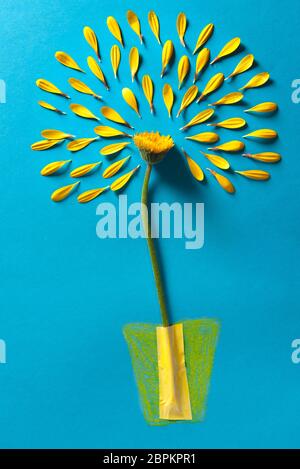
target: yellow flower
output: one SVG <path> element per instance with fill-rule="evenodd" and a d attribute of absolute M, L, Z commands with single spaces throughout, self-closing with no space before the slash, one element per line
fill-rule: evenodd
<path fill-rule="evenodd" d="M 160 135 L 160 132 L 143 132 L 135 134 L 133 138 L 134 143 L 139 150 L 142 158 L 149 163 L 154 164 L 160 162 L 164 157 L 174 146 L 174 142 L 170 135 L 166 136 Z"/>
<path fill-rule="evenodd" d="M 106 138 L 131 137 L 143 160 L 150 166 L 160 162 L 174 146 L 174 140 L 177 134 L 172 131 L 173 138 L 169 135 L 161 135 L 158 131 L 144 132 L 142 120 L 134 136 L 128 134 L 117 128 L 110 127 L 105 124 L 94 129 L 96 134 Z M 196 99 L 199 89 L 193 84 L 184 94 L 177 115 L 183 115 L 180 130 L 187 131 L 193 126 L 203 124 L 214 115 L 214 110 L 208 107 L 197 113 L 186 123 L 184 111 Z M 158 100 L 158 94 L 150 76 L 145 69 L 141 85 L 152 112 L 154 107 L 154 97 Z M 105 119 L 129 128 L 135 128 L 107 102 L 108 106 L 102 106 L 101 113 Z M 215 92 L 224 83 L 224 74 L 219 72 L 208 81 L 198 100 Z M 124 87 L 125 81 L 122 86 L 122 94 L 126 103 L 141 118 L 139 103 L 135 92 L 128 88 Z M 183 151 L 187 161 L 187 167 L 195 178 L 195 170 L 197 174 L 196 180 L 201 181 L 205 180 L 205 172 L 202 168 L 202 163 L 195 160 Z M 165 83 L 162 90 L 162 97 L 170 118 L 176 97 L 170 84 Z M 229 139 L 222 144 L 208 149 L 218 151 L 241 151 L 245 145 L 242 141 Z M 208 106 L 232 105 L 238 102 L 244 97 L 239 91 L 226 94 L 220 99 Z M 266 163 L 280 161 L 281 157 L 278 153 L 267 152 L 252 154 L 247 150 L 245 154 L 252 156 L 254 161 L 258 160 Z M 43 136 L 47 139 L 32 145 L 32 150 L 49 150 L 66 141 L 66 136 L 59 141 Z M 193 136 L 186 135 L 186 139 L 192 142 L 196 141 L 202 144 L 209 143 L 213 136 L 216 141 L 219 136 L 214 132 L 201 132 Z M 162 55 L 164 72 L 166 67 L 171 68 L 172 64 L 170 58 L 174 53 L 172 40 L 167 39 Z M 240 38 L 236 37 L 227 43 L 214 61 L 218 60 L 236 51 L 240 42 Z M 49 81 L 40 78 L 36 83 L 40 89 L 47 92 L 69 97 Z M 208 24 L 199 35 L 194 53 L 204 45 L 212 34 L 214 28 L 214 24 Z M 97 37 L 94 31 L 87 27 L 83 30 L 85 38 L 100 60 Z M 80 117 L 99 120 L 90 110 L 81 104 L 70 104 L 71 110 Z M 108 28 L 119 42 L 124 46 L 121 30 L 113 17 L 108 17 Z M 272 102 L 263 102 L 247 110 L 256 113 L 268 113 L 268 108 L 272 107 L 273 112 L 277 110 L 277 104 Z M 111 52 L 111 63 L 116 77 L 121 57 L 119 46 L 113 45 Z M 88 64 L 91 71 L 102 83 L 106 84 L 104 74 L 92 57 L 88 57 Z M 232 129 L 236 127 L 231 123 L 238 121 L 243 123 L 247 122 L 236 114 L 234 118 L 218 121 L 210 125 Z M 257 87 L 269 81 L 269 75 L 266 71 L 254 76 L 244 88 L 248 86 L 250 82 Z M 226 171 L 230 167 L 226 164 L 219 164 L 221 156 L 203 153 L 215 167 Z M 150 12 L 149 24 L 157 39 L 159 39 L 159 21 L 154 12 Z M 141 38 L 140 22 L 135 13 L 130 12 L 130 25 Z M 121 150 L 130 142 L 120 143 L 114 142 L 101 148 L 100 154 L 108 156 L 107 147 Z M 248 55 L 241 60 L 235 70 L 242 64 L 241 73 L 253 65 L 253 56 Z M 186 17 L 182 12 L 178 18 L 177 25 L 180 30 L 180 39 L 184 38 L 186 23 Z M 205 66 L 209 64 L 210 56 L 208 48 L 204 48 L 200 51 L 198 59 L 205 51 L 204 67 L 198 70 L 196 63 L 196 75 L 205 71 Z M 39 101 L 40 106 L 62 114 L 66 114 L 46 102 Z M 67 149 L 72 149 L 75 143 L 80 140 L 93 141 L 98 138 L 87 137 L 67 143 Z M 94 96 L 94 92 L 86 86 L 79 89 L 75 87 L 76 91 Z M 269 134 L 277 136 L 277 132 L 271 129 L 259 129 L 259 132 L 268 130 Z M 78 62 L 72 61 L 66 65 L 74 69 Z M 256 134 L 250 131 L 245 137 Z M 90 68 L 90 58 L 95 66 Z M 125 169 L 121 165 L 118 171 Z M 188 62 L 188 55 L 183 56 Z M 69 133 L 61 132 L 68 136 Z M 246 171 L 252 171 L 251 167 Z"/>

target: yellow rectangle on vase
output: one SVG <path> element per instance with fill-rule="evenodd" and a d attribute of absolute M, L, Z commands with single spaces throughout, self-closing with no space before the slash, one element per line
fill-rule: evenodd
<path fill-rule="evenodd" d="M 158 360 L 159 382 L 159 415 L 160 419 L 175 420 L 192 420 L 192 416 L 187 375 L 185 362 L 183 328 L 183 324 L 178 324 L 166 327 L 156 327 Z"/>

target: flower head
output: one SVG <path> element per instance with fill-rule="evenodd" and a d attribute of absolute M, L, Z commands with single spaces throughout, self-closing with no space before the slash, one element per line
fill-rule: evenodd
<path fill-rule="evenodd" d="M 130 128 L 142 129 L 142 120 L 135 127 L 115 109 L 108 105 L 101 107 L 101 114 L 107 120 L 93 130 L 98 137 L 86 137 L 73 140 L 72 132 L 53 129 L 42 130 L 43 140 L 32 144 L 32 150 L 37 151 L 49 150 L 65 143 L 67 148 L 75 156 L 72 164 L 76 164 L 75 154 L 94 142 L 103 143 L 107 138 L 118 139 L 100 149 L 100 154 L 106 156 L 115 155 L 131 144 L 131 135 L 119 129 L 105 125 L 107 121 Z M 181 115 L 180 130 L 186 132 L 208 121 L 215 114 L 216 110 L 208 107 L 199 112 L 194 109 L 193 117 L 187 122 L 185 113 L 188 107 L 196 107 L 195 102 L 203 101 L 219 89 L 225 82 L 225 75 L 220 72 L 211 77 L 203 88 L 200 97 L 196 100 L 199 90 L 196 83 L 200 75 L 204 74 L 209 62 L 209 51 L 206 47 L 200 51 L 196 64 L 193 84 L 186 83 L 187 89 L 183 95 L 177 115 Z M 228 178 L 212 169 L 202 170 L 204 156 L 215 168 L 230 172 L 231 176 L 237 175 L 256 180 L 267 180 L 270 176 L 266 170 L 262 176 L 261 170 L 249 167 L 241 170 L 230 170 L 230 164 L 223 156 L 202 152 L 203 157 L 194 159 L 183 149 L 188 168 L 195 179 L 200 182 L 204 181 L 206 174 L 211 173 L 224 190 L 232 185 Z M 159 163 L 174 146 L 174 140 L 178 135 L 174 130 L 171 135 L 162 135 L 158 132 L 138 131 L 132 139 L 142 158 L 150 165 Z M 141 87 L 152 113 L 155 99 L 160 95 L 171 119 L 174 105 L 179 97 L 174 93 L 171 84 L 165 83 L 160 87 L 156 81 L 156 90 L 151 76 L 145 73 L 141 81 Z M 210 144 L 219 141 L 218 128 L 236 132 L 247 125 L 246 119 L 236 116 L 207 124 L 214 127 L 214 132 L 200 132 L 193 135 L 186 134 L 186 145 Z M 101 187 L 89 187 L 77 197 L 78 201 L 92 201 L 107 188 L 107 176 L 112 177 L 123 171 L 125 158 L 112 163 L 108 157 L 105 166 Z M 57 162 L 50 162 L 40 171 L 43 176 L 63 173 L 59 169 L 64 167 L 70 178 L 62 189 L 62 200 L 75 192 L 69 190 L 75 174 L 82 174 L 82 164 L 69 172 L 64 159 Z M 119 77 L 122 84 L 122 90 L 118 90 L 121 82 L 115 81 L 117 88 L 110 94 L 115 95 L 120 91 L 125 102 L 136 114 L 140 118 L 139 102 L 134 91 L 128 88 L 125 76 Z M 225 139 L 224 133 L 224 141 L 214 147 L 208 147 L 209 151 L 237 153 L 245 149 L 245 140 L 229 138 Z M 244 155 L 251 162 L 259 161 L 269 163 L 280 161 L 281 157 L 278 152 L 254 152 L 246 149 Z M 172 41 L 167 40 L 162 51 L 158 50 L 163 62 L 163 75 L 167 74 L 172 67 L 174 48 Z M 216 107 L 233 105 L 243 100 L 243 92 L 231 91 L 209 105 Z M 81 118 L 99 122 L 100 118 L 89 107 L 74 103 L 69 106 L 72 113 Z M 240 138 L 255 138 L 259 141 L 275 140 L 277 133 L 274 129 L 257 129 Z M 70 78 L 69 83 L 77 92 L 99 99 L 99 94 L 81 80 Z M 44 79 L 37 79 L 36 84 L 43 91 L 69 99 L 70 97 L 54 84 Z M 87 63 L 92 74 L 110 91 L 104 73 L 94 58 L 90 56 Z M 275 112 L 279 106 L 273 102 L 262 102 L 244 111 L 256 114 Z M 240 61 L 228 78 L 239 75 L 252 67 L 254 62 L 253 54 L 249 54 Z M 59 51 L 54 55 L 59 63 L 73 70 L 82 71 L 76 61 L 66 53 Z M 241 89 L 256 88 L 266 84 L 270 77 L 266 71 L 255 75 Z M 214 62 L 229 56 L 234 51 L 238 51 L 240 40 L 237 36 L 224 46 Z M 118 46 L 113 45 L 110 56 L 112 68 L 116 80 L 122 53 Z M 98 41 L 96 33 L 87 26 L 84 30 L 84 37 L 99 58 Z M 130 181 L 133 174 L 137 173 L 136 168 L 113 181 L 110 187 L 120 190 Z M 183 56 L 184 61 L 179 60 L 177 72 L 180 84 L 185 80 L 189 81 L 187 56 Z M 200 34 L 194 53 L 211 37 L 215 26 L 209 23 Z M 139 54 L 136 48 L 132 48 L 135 52 L 130 63 L 132 78 L 139 72 L 141 63 Z M 66 115 L 65 110 L 61 110 L 44 101 L 39 101 L 39 105 L 43 108 L 61 115 Z M 93 174 L 94 161 L 89 161 L 84 167 L 84 176 Z M 116 37 L 123 46 L 123 39 L 118 25 Z M 90 182 L 92 178 L 82 178 L 80 187 Z M 111 16 L 107 24 L 111 32 Z M 121 143 L 118 138 L 129 139 Z"/>
<path fill-rule="evenodd" d="M 160 162 L 164 157 L 174 146 L 174 142 L 170 135 L 166 136 L 160 135 L 160 132 L 149 132 L 145 131 L 134 135 L 133 139 L 136 146 L 138 148 L 143 159 L 149 163 L 154 164 Z"/>

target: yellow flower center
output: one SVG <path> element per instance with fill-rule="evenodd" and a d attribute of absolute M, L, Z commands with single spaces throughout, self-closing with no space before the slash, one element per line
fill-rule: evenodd
<path fill-rule="evenodd" d="M 174 142 L 170 135 L 166 136 L 162 136 L 159 132 L 155 132 L 144 132 L 138 133 L 134 135 L 134 142 L 137 147 L 140 151 L 145 151 L 151 153 L 157 154 L 166 153 L 173 148 Z"/>

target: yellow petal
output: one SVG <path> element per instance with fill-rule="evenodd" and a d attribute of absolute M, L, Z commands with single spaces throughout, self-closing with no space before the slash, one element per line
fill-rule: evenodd
<path fill-rule="evenodd" d="M 95 133 L 103 138 L 120 137 L 130 137 L 132 136 L 120 130 L 107 126 L 96 126 L 98 127 L 94 128 Z"/>
<path fill-rule="evenodd" d="M 68 81 L 72 88 L 81 93 L 90 95 L 97 99 L 101 99 L 101 96 L 97 95 L 93 90 L 80 80 L 74 78 L 70 78 Z"/>
<path fill-rule="evenodd" d="M 71 172 L 70 175 L 72 178 L 76 178 L 83 177 L 89 174 L 95 170 L 101 163 L 102 162 L 96 162 L 98 163 L 86 164 L 79 167 L 78 167 Z"/>
<path fill-rule="evenodd" d="M 109 16 L 107 19 L 107 24 L 108 28 L 111 33 L 120 43 L 124 48 L 124 46 L 123 39 L 121 30 L 119 25 L 115 18 L 113 16 Z"/>
<path fill-rule="evenodd" d="M 41 134 L 45 139 L 52 140 L 62 140 L 67 139 L 73 137 L 73 135 L 64 132 L 59 130 L 51 129 L 46 129 L 41 132 Z"/>
<path fill-rule="evenodd" d="M 186 32 L 187 26 L 187 21 L 186 16 L 184 13 L 180 13 L 177 18 L 176 25 L 179 38 L 181 43 L 183 47 L 186 47 L 185 40 L 184 42 L 184 37 Z"/>
<path fill-rule="evenodd" d="M 140 22 L 137 16 L 133 11 L 129 10 L 127 12 L 127 19 L 129 24 L 133 31 L 137 34 L 140 39 L 141 44 L 143 42 L 143 38 L 141 32 Z"/>
<path fill-rule="evenodd" d="M 35 142 L 35 143 L 31 145 L 31 149 L 35 151 L 42 151 L 47 150 L 63 142 L 63 140 L 41 140 L 43 141 Z"/>
<path fill-rule="evenodd" d="M 112 164 L 104 171 L 102 176 L 106 179 L 112 177 L 117 174 L 128 160 L 131 157 L 129 156 L 127 157 L 122 159 Z"/>
<path fill-rule="evenodd" d="M 122 95 L 125 102 L 136 112 L 139 117 L 141 117 L 140 113 L 139 112 L 139 108 L 138 103 L 136 97 L 130 88 L 123 88 L 122 91 Z"/>
<path fill-rule="evenodd" d="M 227 94 L 221 98 L 217 101 L 211 104 L 211 106 L 228 105 L 235 104 L 239 102 L 243 99 L 244 95 L 242 93 L 238 92 L 233 92 L 228 94 Z"/>
<path fill-rule="evenodd" d="M 234 192 L 235 194 L 235 189 L 233 185 L 230 180 L 226 177 L 220 174 L 213 170 L 208 168 L 208 169 L 215 178 L 222 188 L 229 193 L 233 194 Z"/>
<path fill-rule="evenodd" d="M 197 125 L 207 121 L 214 114 L 214 110 L 212 109 L 205 109 L 192 118 L 187 124 L 180 129 L 180 130 L 184 130 L 195 125 Z"/>
<path fill-rule="evenodd" d="M 255 131 L 254 131 L 244 136 L 245 137 L 249 137 L 265 139 L 273 139 L 277 138 L 278 135 L 276 131 L 272 129 L 260 129 Z"/>
<path fill-rule="evenodd" d="M 231 129 L 238 129 L 242 128 L 246 125 L 246 121 L 244 119 L 240 118 L 230 118 L 223 121 L 216 123 L 208 124 L 208 125 L 222 128 Z"/>
<path fill-rule="evenodd" d="M 264 102 L 259 104 L 258 104 L 244 111 L 245 112 L 268 113 L 275 112 L 278 108 L 277 104 L 273 102 Z"/>
<path fill-rule="evenodd" d="M 136 47 L 132 47 L 130 51 L 129 57 L 129 61 L 131 73 L 132 83 L 134 80 L 139 67 L 139 53 L 137 48 Z"/>
<path fill-rule="evenodd" d="M 101 60 L 99 49 L 99 45 L 97 37 L 95 33 L 91 28 L 86 26 L 85 28 L 84 26 L 83 33 L 85 38 L 87 42 L 90 46 L 95 52 L 100 62 Z"/>
<path fill-rule="evenodd" d="M 57 172 L 69 163 L 72 161 L 70 160 L 66 160 L 62 161 L 59 161 L 53 162 L 47 165 L 41 170 L 40 174 L 43 176 L 49 176 Z"/>
<path fill-rule="evenodd" d="M 120 177 L 113 182 L 110 187 L 112 191 L 118 191 L 124 187 L 129 181 L 135 173 L 140 167 L 140 165 L 139 165 L 131 171 Z"/>
<path fill-rule="evenodd" d="M 122 124 L 130 128 L 133 128 L 128 122 L 123 119 L 123 118 L 118 112 L 111 108 L 107 106 L 105 106 L 101 108 L 101 112 L 102 114 L 105 118 L 114 122 Z"/>
<path fill-rule="evenodd" d="M 61 51 L 57 51 L 55 54 L 55 58 L 58 59 L 56 60 L 65 66 L 69 68 L 74 69 L 78 71 L 83 72 L 83 71 L 77 63 L 71 56 L 66 53 Z"/>
<path fill-rule="evenodd" d="M 225 78 L 223 73 L 217 73 L 209 80 L 202 93 L 197 100 L 197 103 L 201 101 L 204 97 L 214 92 L 215 91 L 220 88 L 223 83 Z"/>
<path fill-rule="evenodd" d="M 153 95 L 154 91 L 153 84 L 151 77 L 148 75 L 144 75 L 142 81 L 142 86 L 144 93 L 145 96 L 148 102 L 150 107 L 151 113 L 153 113 Z"/>
<path fill-rule="evenodd" d="M 50 110 L 55 112 L 61 115 L 65 115 L 66 113 L 58 109 L 54 106 L 44 101 L 38 101 L 38 104 L 42 107 L 48 110 Z"/>
<path fill-rule="evenodd" d="M 265 72 L 261 72 L 250 79 L 240 90 L 246 89 L 259 87 L 265 85 L 263 84 L 267 83 L 270 77 L 269 73 Z"/>
<path fill-rule="evenodd" d="M 273 152 L 261 152 L 263 153 L 258 153 L 254 154 L 246 153 L 242 155 L 242 156 L 246 157 L 263 162 L 268 163 L 275 163 L 281 160 L 281 157 L 279 153 Z"/>
<path fill-rule="evenodd" d="M 254 56 L 251 54 L 249 54 L 243 58 L 237 65 L 233 71 L 226 79 L 226 80 L 242 73 L 250 69 L 252 66 L 254 62 Z"/>
<path fill-rule="evenodd" d="M 73 103 L 70 106 L 70 108 L 74 114 L 84 118 L 91 119 L 100 120 L 99 118 L 92 113 L 89 109 L 82 105 Z"/>
<path fill-rule="evenodd" d="M 150 11 L 148 15 L 148 21 L 151 29 L 159 44 L 161 44 L 160 35 L 160 27 L 158 18 L 155 12 L 154 11 Z"/>
<path fill-rule="evenodd" d="M 171 40 L 167 40 L 164 45 L 163 47 L 162 54 L 162 68 L 161 77 L 163 77 L 166 69 L 172 58 L 174 50 L 174 48 L 173 44 Z"/>
<path fill-rule="evenodd" d="M 51 198 L 54 202 L 60 202 L 67 198 L 67 197 L 71 195 L 80 183 L 81 182 L 76 182 L 75 184 L 71 184 L 58 189 L 52 193 Z"/>
<path fill-rule="evenodd" d="M 204 133 L 200 133 L 193 136 L 185 137 L 186 139 L 199 142 L 202 143 L 214 143 L 218 141 L 219 139 L 219 135 L 213 132 L 202 132 Z"/>
<path fill-rule="evenodd" d="M 201 168 L 182 148 L 183 153 L 187 160 L 188 165 L 191 172 L 191 173 L 196 180 L 200 181 L 200 182 L 204 180 L 204 174 Z"/>
<path fill-rule="evenodd" d="M 104 75 L 102 70 L 99 65 L 93 57 L 89 56 L 87 59 L 87 62 L 89 67 L 91 71 L 103 84 L 107 90 L 109 89 L 105 75 Z"/>
<path fill-rule="evenodd" d="M 183 97 L 178 113 L 177 114 L 177 118 L 181 113 L 181 112 L 189 106 L 195 99 L 198 93 L 198 88 L 196 85 L 192 85 L 186 92 Z"/>
<path fill-rule="evenodd" d="M 117 45 L 113 45 L 111 49 L 111 54 L 110 52 L 112 66 L 114 73 L 115 78 L 117 78 L 118 71 L 120 63 L 121 55 L 119 47 Z"/>
<path fill-rule="evenodd" d="M 210 150 L 217 150 L 227 152 L 237 152 L 241 151 L 245 148 L 245 144 L 242 142 L 237 140 L 233 140 L 212 148 L 207 148 Z"/>
<path fill-rule="evenodd" d="M 222 58 L 233 53 L 239 48 L 241 41 L 239 37 L 236 37 L 229 41 L 222 49 L 217 56 L 211 63 L 212 64 L 216 63 L 218 61 Z"/>
<path fill-rule="evenodd" d="M 209 24 L 207 25 L 206 25 L 199 35 L 193 54 L 195 54 L 208 40 L 211 36 L 213 32 L 214 28 L 214 26 L 213 24 Z"/>
<path fill-rule="evenodd" d="M 198 78 L 198 77 L 201 72 L 206 66 L 208 63 L 210 59 L 210 52 L 208 48 L 205 48 L 201 50 L 198 55 L 196 61 L 195 73 L 193 83 L 195 83 Z"/>
<path fill-rule="evenodd" d="M 169 84 L 165 84 L 163 88 L 163 99 L 166 107 L 168 111 L 169 117 L 171 117 L 172 108 L 174 103 L 174 94 L 172 89 L 170 85 Z"/>
<path fill-rule="evenodd" d="M 44 91 L 51 93 L 60 95 L 68 99 L 70 99 L 70 98 L 67 94 L 63 93 L 60 89 L 53 84 L 47 80 L 43 79 L 39 79 L 35 82 L 38 87 Z"/>
<path fill-rule="evenodd" d="M 68 143 L 67 148 L 68 150 L 72 152 L 76 152 L 81 150 L 85 148 L 93 142 L 97 140 L 98 140 L 97 136 L 96 138 L 83 138 L 74 140 Z"/>
<path fill-rule="evenodd" d="M 230 168 L 230 165 L 228 161 L 224 158 L 217 155 L 213 155 L 202 152 L 201 152 L 212 164 L 219 168 L 223 170 L 226 170 Z"/>
<path fill-rule="evenodd" d="M 235 171 L 235 173 L 239 174 L 247 178 L 255 180 L 268 180 L 270 177 L 270 173 L 266 172 L 268 171 L 256 170 L 248 170 L 244 171 Z"/>
<path fill-rule="evenodd" d="M 80 194 L 77 198 L 78 202 L 81 203 L 87 203 L 95 199 L 96 198 L 109 188 L 110 187 L 103 187 L 105 188 L 94 189 L 86 191 Z"/>
<path fill-rule="evenodd" d="M 178 85 L 178 89 L 180 89 L 189 72 L 190 68 L 190 63 L 188 58 L 185 54 L 184 56 L 182 56 L 178 64 L 178 79 L 179 83 Z"/>
<path fill-rule="evenodd" d="M 108 145 L 104 147 L 100 150 L 100 154 L 107 156 L 110 155 L 117 153 L 123 150 L 126 146 L 130 145 L 131 142 L 123 142 L 121 143 L 116 143 Z"/>

